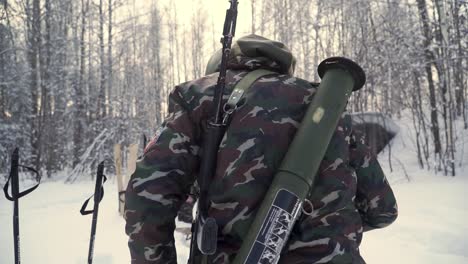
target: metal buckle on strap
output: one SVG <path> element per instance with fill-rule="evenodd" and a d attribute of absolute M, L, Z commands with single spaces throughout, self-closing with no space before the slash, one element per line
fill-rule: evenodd
<path fill-rule="evenodd" d="M 223 109 L 224 113 L 223 122 L 224 125 L 227 125 L 230 116 L 237 110 L 239 102 L 240 102 L 243 97 L 245 91 L 241 89 L 234 89 L 234 91 L 232 92 L 230 97 L 227 102 L 224 106 Z"/>
<path fill-rule="evenodd" d="M 315 211 L 314 212 L 314 207 L 312 203 L 309 199 L 305 199 L 303 204 L 302 205 L 302 213 L 303 213 L 308 216 L 312 216 L 313 215 Z M 305 207 L 307 204 L 310 208 L 308 211 Z"/>
<path fill-rule="evenodd" d="M 224 107 L 225 113 L 227 107 L 232 108 L 238 107 L 237 106 L 243 97 L 245 91 L 241 89 L 234 89 L 234 90 L 231 94 L 231 95 L 226 104 Z"/>
<path fill-rule="evenodd" d="M 223 121 L 223 125 L 227 125 L 229 121 L 230 116 L 240 107 L 241 107 L 240 103 L 242 100 L 245 93 L 255 81 L 264 76 L 272 74 L 276 74 L 274 72 L 262 69 L 258 69 L 250 72 L 239 81 L 235 87 L 226 103 L 223 108 L 224 112 Z"/>
<path fill-rule="evenodd" d="M 224 107 L 224 113 L 223 122 L 222 120 L 223 125 L 227 125 L 229 121 L 230 116 L 237 110 L 238 106 L 236 105 L 233 107 L 231 107 L 227 104 L 225 104 Z"/>

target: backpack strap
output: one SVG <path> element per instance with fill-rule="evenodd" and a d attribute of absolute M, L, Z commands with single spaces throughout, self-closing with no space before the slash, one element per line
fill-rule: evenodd
<path fill-rule="evenodd" d="M 234 88 L 227 102 L 224 106 L 224 110 L 225 114 L 223 123 L 227 124 L 229 117 L 239 106 L 240 101 L 242 100 L 244 95 L 253 84 L 259 79 L 267 75 L 278 74 L 275 72 L 263 69 L 258 69 L 250 72 L 239 81 Z"/>

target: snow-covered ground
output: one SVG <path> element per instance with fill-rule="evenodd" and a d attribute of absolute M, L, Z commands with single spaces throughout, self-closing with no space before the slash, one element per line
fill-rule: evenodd
<path fill-rule="evenodd" d="M 398 202 L 399 216 L 395 223 L 386 228 L 370 232 L 365 234 L 361 248 L 362 255 L 369 264 L 379 263 L 426 264 L 468 264 L 468 205 L 466 196 L 468 189 L 468 130 L 460 131 L 458 137 L 458 149 L 457 166 L 457 177 L 443 176 L 442 172 L 435 173 L 434 169 L 429 171 L 419 169 L 415 155 L 415 146 L 411 120 L 405 117 L 397 122 L 401 130 L 392 143 L 390 151 L 387 149 L 379 156 L 379 160 L 391 184 Z M 389 152 L 391 153 L 392 171 L 389 165 Z M 409 182 L 406 176 L 409 175 Z"/>
<path fill-rule="evenodd" d="M 365 234 L 361 249 L 362 254 L 369 264 L 440 264 L 444 263 L 459 264 L 468 264 L 468 203 L 465 195 L 468 190 L 468 158 L 462 159 L 466 161 L 464 168 L 460 170 L 457 177 L 446 177 L 430 171 L 420 170 L 412 154 L 413 144 L 407 128 L 400 122 L 401 132 L 393 142 L 392 153 L 393 172 L 389 172 L 388 151 L 382 154 L 379 158 L 395 192 L 399 205 L 399 217 L 395 223 L 386 229 L 374 231 Z M 67 264 L 86 263 L 91 225 L 91 216 L 82 216 L 78 213 L 82 203 L 94 191 L 94 183 L 88 182 L 70 185 L 59 182 L 45 182 L 36 191 L 20 200 L 20 221 L 22 264 Z M 117 198 L 116 183 L 111 180 L 105 184 L 106 194 L 100 208 L 94 256 L 96 264 L 112 264 L 129 263 L 129 255 L 127 247 L 127 238 L 124 232 L 124 221 L 117 213 Z M 0 194 L 0 264 L 13 264 L 12 204 Z M 179 263 L 185 263 L 188 255 L 188 243 L 182 234 L 176 233 Z M 405 175 L 405 171 L 411 177 L 409 182 Z M 464 132 L 467 141 L 468 132 Z"/>

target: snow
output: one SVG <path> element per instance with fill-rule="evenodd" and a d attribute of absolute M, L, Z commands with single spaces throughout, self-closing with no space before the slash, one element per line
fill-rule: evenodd
<path fill-rule="evenodd" d="M 414 154 L 414 144 L 408 124 L 404 120 L 397 123 L 402 128 L 393 142 L 391 150 L 392 156 L 392 172 L 388 163 L 388 149 L 379 158 L 397 198 L 399 207 L 399 216 L 396 222 L 387 228 L 365 233 L 361 248 L 361 252 L 367 263 L 392 264 L 396 263 L 411 264 L 438 264 L 442 263 L 461 264 L 468 264 L 468 204 L 464 195 L 468 189 L 468 161 L 461 156 L 463 168 L 458 168 L 458 177 L 444 176 L 440 173 L 419 169 Z M 37 190 L 20 200 L 21 259 L 23 263 L 43 264 L 86 263 L 91 225 L 91 216 L 80 216 L 79 211 L 82 204 L 94 191 L 94 182 L 80 182 L 73 184 L 66 184 L 62 182 L 45 182 Z M 117 185 L 114 178 L 105 183 L 105 196 L 100 206 L 94 255 L 96 264 L 112 264 L 129 263 L 129 254 L 127 246 L 127 237 L 124 231 L 124 219 L 118 214 Z M 0 264 L 14 263 L 12 225 L 13 204 L 5 199 L 2 194 L 0 198 Z M 189 241 L 184 240 L 184 234 L 176 233 L 176 237 L 179 263 L 186 263 Z M 463 131 L 463 137 L 467 138 L 468 131 Z M 461 151 L 460 156 L 467 151 Z"/>
<path fill-rule="evenodd" d="M 421 174 L 419 179 L 407 184 L 394 184 L 393 189 L 398 200 L 399 212 L 399 217 L 393 225 L 383 229 L 365 233 L 361 249 L 362 254 L 368 263 L 410 263 L 439 264 L 443 263 L 460 264 L 468 264 L 468 206 L 466 202 L 465 193 L 468 188 L 468 180 L 463 178 L 435 177 Z"/>
<path fill-rule="evenodd" d="M 408 263 L 441 264 L 439 263 L 464 264 L 468 263 L 468 205 L 465 194 L 468 189 L 468 160 L 465 156 L 467 149 L 464 143 L 468 138 L 468 130 L 460 131 L 459 139 L 462 151 L 458 152 L 457 164 L 462 166 L 457 168 L 457 177 L 443 176 L 443 172 L 437 172 L 433 169 L 429 171 L 420 169 L 415 156 L 415 143 L 410 118 L 406 116 L 397 122 L 401 129 L 391 144 L 392 170 L 390 168 L 388 160 L 389 151 L 388 147 L 378 158 L 394 191 L 399 206 L 399 216 L 395 223 L 386 228 L 365 233 L 361 247 L 361 252 L 365 260 L 369 263 Z M 409 181 L 405 175 L 409 175 Z"/>

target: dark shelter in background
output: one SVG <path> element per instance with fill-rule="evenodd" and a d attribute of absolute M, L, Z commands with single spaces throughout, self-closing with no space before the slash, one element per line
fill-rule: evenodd
<path fill-rule="evenodd" d="M 350 114 L 353 122 L 353 128 L 357 130 L 362 132 L 365 136 L 367 140 L 366 142 L 369 146 L 371 150 L 374 155 L 379 154 L 390 142 L 396 135 L 399 131 L 399 128 L 394 121 L 390 118 L 380 113 L 370 112 L 366 113 L 356 113 Z"/>

